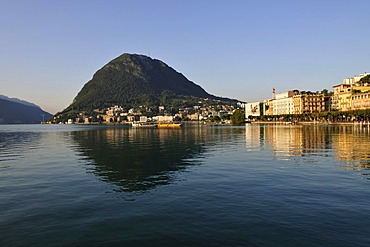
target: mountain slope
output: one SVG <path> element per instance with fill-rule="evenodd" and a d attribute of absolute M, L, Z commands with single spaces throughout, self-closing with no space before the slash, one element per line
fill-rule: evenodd
<path fill-rule="evenodd" d="M 0 95 L 0 99 L 6 100 L 22 104 L 30 106 L 37 107 L 39 108 L 40 107 L 35 104 L 24 100 L 23 100 L 16 98 L 10 98 L 4 95 Z"/>
<path fill-rule="evenodd" d="M 102 68 L 96 72 L 91 80 L 85 84 L 72 103 L 64 112 L 72 110 L 89 110 L 106 107 L 114 105 L 130 106 L 141 105 L 148 105 L 153 106 L 165 104 L 167 98 L 190 97 L 221 99 L 221 98 L 208 94 L 204 89 L 189 80 L 183 75 L 167 65 L 163 62 L 143 55 L 129 54 L 126 53 L 111 61 Z"/>
<path fill-rule="evenodd" d="M 51 114 L 44 111 L 39 107 L 31 103 L 27 104 L 21 103 L 11 100 L 6 100 L 3 96 L 0 100 L 0 124 L 29 124 L 40 123 L 44 120 L 46 121 L 52 117 Z"/>

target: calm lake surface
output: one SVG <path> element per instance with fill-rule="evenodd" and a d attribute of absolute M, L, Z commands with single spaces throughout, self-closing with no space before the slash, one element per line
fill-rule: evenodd
<path fill-rule="evenodd" d="M 351 126 L 276 126 L 250 125 L 238 127 L 199 125 L 192 124 L 179 129 L 136 129 L 120 126 L 34 125 L 0 125 L 0 246 L 342 246 L 370 246 L 370 129 Z"/>

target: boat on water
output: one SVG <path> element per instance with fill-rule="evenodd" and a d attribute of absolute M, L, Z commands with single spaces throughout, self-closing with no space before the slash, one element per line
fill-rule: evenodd
<path fill-rule="evenodd" d="M 170 122 L 172 123 L 158 123 L 158 128 L 177 128 L 182 126 L 182 124 L 180 123 Z"/>
<path fill-rule="evenodd" d="M 137 128 L 156 128 L 157 126 L 157 124 L 156 123 L 146 122 L 132 122 L 132 127 Z"/>

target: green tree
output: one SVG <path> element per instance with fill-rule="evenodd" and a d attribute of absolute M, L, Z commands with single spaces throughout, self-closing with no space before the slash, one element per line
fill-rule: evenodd
<path fill-rule="evenodd" d="M 218 116 L 215 116 L 211 117 L 210 121 L 211 119 L 211 122 L 220 122 L 221 120 L 222 119 Z"/>
<path fill-rule="evenodd" d="M 224 114 L 226 115 L 222 115 L 221 118 L 223 120 L 230 120 L 231 118 L 231 114 Z"/>
<path fill-rule="evenodd" d="M 231 121 L 233 125 L 241 125 L 243 124 L 245 119 L 244 112 L 244 111 L 240 109 L 236 109 L 232 115 L 231 117 Z"/>
<path fill-rule="evenodd" d="M 364 85 L 366 83 L 370 84 L 370 74 L 366 76 L 361 78 L 359 82 L 360 85 Z"/>
<path fill-rule="evenodd" d="M 332 96 L 333 94 L 333 92 L 326 90 L 328 89 L 324 89 L 321 91 L 321 95 L 322 94 L 325 96 Z"/>

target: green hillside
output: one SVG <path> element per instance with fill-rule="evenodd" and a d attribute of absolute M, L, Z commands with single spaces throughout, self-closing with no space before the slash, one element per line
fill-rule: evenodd
<path fill-rule="evenodd" d="M 154 108 L 162 104 L 167 107 L 191 104 L 199 98 L 207 98 L 231 102 L 236 100 L 217 97 L 208 93 L 201 87 L 190 81 L 183 75 L 167 65 L 163 62 L 143 55 L 129 54 L 124 54 L 111 61 L 95 73 L 90 81 L 85 84 L 72 103 L 62 113 L 81 111 L 90 111 L 98 108 L 100 109 L 114 105 L 118 105 L 129 108 L 141 105 Z"/>

